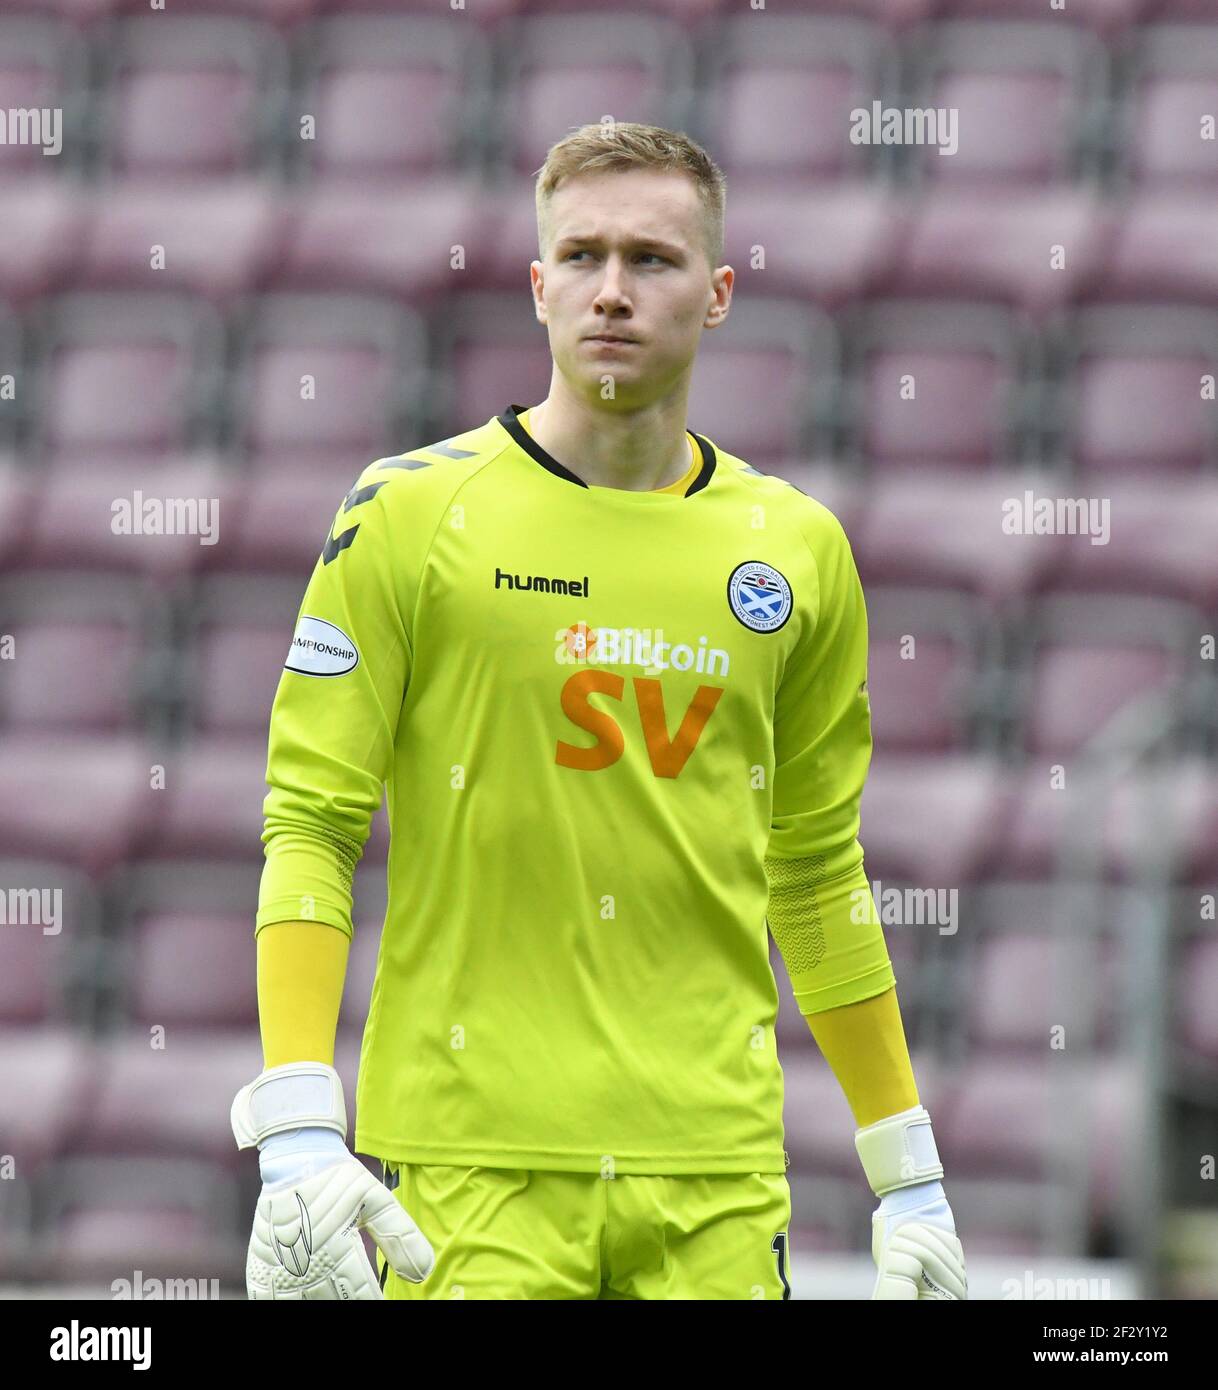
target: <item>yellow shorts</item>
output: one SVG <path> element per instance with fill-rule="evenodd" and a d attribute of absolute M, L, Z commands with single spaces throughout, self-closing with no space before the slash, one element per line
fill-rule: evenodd
<path fill-rule="evenodd" d="M 790 1299 L 789 1250 L 790 1189 L 785 1175 L 620 1176 L 610 1179 L 585 1173 L 383 1162 L 383 1179 L 434 1247 L 437 1264 L 420 1285 L 397 1276 L 377 1251 L 378 1272 L 386 1299 Z"/>

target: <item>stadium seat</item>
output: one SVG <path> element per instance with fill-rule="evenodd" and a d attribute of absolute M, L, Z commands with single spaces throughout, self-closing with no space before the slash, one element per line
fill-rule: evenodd
<path fill-rule="evenodd" d="M 262 804 L 266 794 L 266 733 L 258 736 L 199 738 L 173 748 L 166 758 L 166 785 L 158 803 L 159 814 L 142 842 L 142 853 L 151 858 L 257 858 L 261 856 Z"/>
<path fill-rule="evenodd" d="M 304 588 L 304 580 L 263 578 L 252 596 L 248 576 L 223 574 L 206 578 L 196 593 L 189 622 L 188 651 L 182 663 L 182 688 L 191 727 L 202 735 L 229 735 L 265 739 L 272 704 L 289 651 Z"/>
<path fill-rule="evenodd" d="M 474 261 L 487 250 L 496 233 L 476 182 L 466 175 L 447 173 L 395 179 L 392 190 L 316 178 L 292 199 L 292 223 L 283 257 L 270 282 L 273 287 L 312 293 L 320 289 L 382 293 L 401 302 L 418 301 L 452 290 L 454 247 L 464 248 L 467 261 Z"/>
<path fill-rule="evenodd" d="M 55 452 L 43 461 L 29 506 L 30 517 L 21 555 L 28 568 L 58 571 L 67 555 L 82 570 L 115 575 L 142 575 L 162 584 L 213 563 L 214 552 L 238 523 L 242 490 L 235 468 L 213 452 L 129 454 L 119 449 L 108 455 L 77 448 Z M 114 510 L 120 501 L 128 505 L 125 513 Z"/>
<path fill-rule="evenodd" d="M 316 118 L 313 138 L 294 141 L 298 160 L 308 173 L 333 178 L 369 181 L 395 179 L 406 173 L 439 172 L 478 158 L 481 130 L 492 120 L 485 96 L 490 84 L 489 51 L 482 33 L 466 24 L 455 28 L 448 16 L 433 14 L 370 15 L 352 14 L 327 18 L 298 32 L 298 63 L 303 73 L 297 109 Z"/>
<path fill-rule="evenodd" d="M 982 713 L 983 613 L 965 597 L 954 592 L 870 586 L 867 591 L 869 646 L 867 674 L 874 742 L 877 753 L 961 750 L 972 743 L 975 722 Z"/>
<path fill-rule="evenodd" d="M 1141 28 L 1133 42 L 1131 90 L 1123 107 L 1125 124 L 1119 144 L 1126 158 L 1126 173 L 1139 184 L 1192 184 L 1213 193 L 1218 181 L 1218 141 L 1202 138 L 1203 123 L 1214 116 L 1213 90 L 1218 77 L 1218 50 L 1213 43 L 1200 42 L 1196 25 L 1155 24 Z M 1204 34 L 1213 38 L 1213 15 Z"/>
<path fill-rule="evenodd" d="M 999 611 L 1018 604 L 1043 583 L 1061 561 L 1062 536 L 1003 533 L 1004 509 L 1030 489 L 1037 495 L 1048 494 L 1056 482 L 1047 474 L 1026 470 L 995 470 L 984 472 L 927 468 L 885 473 L 875 480 L 852 541 L 864 586 L 875 584 L 951 588 L 977 595 Z"/>
<path fill-rule="evenodd" d="M 191 447 L 201 442 L 210 422 L 211 401 L 208 394 L 215 383 L 220 349 L 221 323 L 198 302 L 169 294 L 121 295 L 64 295 L 48 306 L 47 323 L 41 336 L 41 380 L 37 382 L 39 443 L 46 449 L 109 451 L 137 455 Z"/>
<path fill-rule="evenodd" d="M 1053 374 L 1060 387 L 1054 402 L 1058 436 L 1055 452 L 1074 460 L 1080 469 L 1105 479 L 1120 474 L 1160 475 L 1166 471 L 1194 472 L 1218 466 L 1218 429 L 1212 404 L 1202 396 L 1202 377 L 1218 373 L 1218 313 L 1206 308 L 1104 304 L 1083 309 L 1062 328 L 1062 340 Z"/>
<path fill-rule="evenodd" d="M 60 1026 L 36 1027 L 9 1025 L 0 1030 L 0 1042 L 5 1060 L 5 1084 L 0 1089 L 0 1129 L 5 1135 L 6 1152 L 20 1155 L 19 1174 L 24 1178 L 34 1174 L 42 1164 L 65 1149 L 73 1135 L 90 1080 L 88 1041 L 73 1030 Z"/>
<path fill-rule="evenodd" d="M 60 730 L 53 732 L 10 731 L 0 735 L 0 842 L 10 855 L 55 857 L 98 875 L 110 870 L 132 853 L 155 794 L 149 788 L 152 749 L 135 735 L 102 736 Z"/>
<path fill-rule="evenodd" d="M 985 755 L 958 754 L 926 757 L 891 755 L 872 766 L 862 797 L 860 837 L 870 878 L 905 880 L 926 888 L 959 887 L 978 875 L 991 859 L 1002 835 L 1006 809 L 1004 782 L 996 762 Z"/>
<path fill-rule="evenodd" d="M 99 151 L 109 174 L 203 177 L 274 168 L 278 155 L 275 140 L 285 103 L 288 61 L 283 41 L 271 26 L 235 17 L 180 15 L 170 24 L 148 23 L 145 17 L 120 20 L 102 54 L 105 66 Z"/>
<path fill-rule="evenodd" d="M 908 236 L 910 207 L 887 186 L 850 180 L 784 182 L 776 186 L 773 180 L 753 180 L 745 169 L 733 182 L 725 218 L 725 262 L 733 267 L 736 277 L 734 293 L 742 298 L 808 297 L 832 311 L 850 304 L 885 281 L 889 268 Z"/>
<path fill-rule="evenodd" d="M 224 305 L 258 287 L 279 260 L 291 217 L 287 206 L 265 183 L 246 176 L 168 187 L 163 179 L 149 177 L 125 180 L 95 191 L 88 203 L 88 224 L 72 275 L 75 288 L 142 291 L 149 285 L 152 249 L 163 246 L 163 264 L 156 269 L 156 282 L 167 289 L 185 291 Z"/>
<path fill-rule="evenodd" d="M 684 127 L 690 109 L 694 76 L 694 55 L 679 25 L 654 14 L 633 16 L 626 25 L 611 14 L 591 13 L 544 15 L 508 20 L 498 29 L 497 60 L 503 67 L 503 89 L 495 126 L 501 139 L 494 155 L 520 172 L 534 172 L 542 162 L 556 132 L 599 119 L 608 111 L 620 119 L 650 122 L 677 129 Z"/>
<path fill-rule="evenodd" d="M 11 172 L 0 181 L 0 295 L 12 304 L 23 307 L 41 302 L 41 297 L 65 287 L 80 265 L 88 222 L 89 199 L 81 190 L 58 178 L 37 170 L 20 174 Z"/>
<path fill-rule="evenodd" d="M 694 370 L 689 395 L 689 428 L 719 444 L 727 452 L 741 456 L 761 472 L 773 472 L 776 462 L 802 453 L 809 439 L 813 388 L 835 378 L 838 369 L 836 336 L 831 322 L 815 308 L 790 303 L 746 301 L 732 308 L 732 333 L 705 333 Z"/>
<path fill-rule="evenodd" d="M 1039 320 L 1068 304 L 1103 275 L 1109 232 L 1108 206 L 1091 187 L 1074 186 L 976 188 L 969 185 L 941 184 L 924 191 L 909 217 L 906 234 L 900 239 L 893 269 L 884 283 L 886 292 L 914 297 L 949 296 L 964 300 L 996 300 L 1022 310 Z"/>
<path fill-rule="evenodd" d="M 130 733 L 144 726 L 145 634 L 156 622 L 156 600 L 122 578 L 78 575 L 68 572 L 36 576 L 24 571 L 0 580 L 0 594 L 7 630 L 14 640 L 16 658 L 0 665 L 0 724 L 7 733 L 92 731 L 98 733 Z"/>
<path fill-rule="evenodd" d="M 702 86 L 697 127 L 731 181 L 740 173 L 752 180 L 835 179 L 864 176 L 892 147 L 851 143 L 851 113 L 890 90 L 895 82 L 896 54 L 884 29 L 865 20 L 802 15 L 779 15 L 759 26 L 751 15 L 736 15 L 721 22 L 708 46 L 711 65 Z"/>
<path fill-rule="evenodd" d="M 1034 757 L 1058 760 L 1082 750 L 1092 739 L 1102 737 L 1107 747 L 1135 746 L 1140 732 L 1161 725 L 1169 733 L 1179 713 L 1182 683 L 1193 661 L 1193 628 L 1188 608 L 1138 596 L 1070 595 L 1058 592 L 1042 599 L 1022 633 L 1025 650 L 1023 672 L 1012 684 L 1018 708 L 1020 742 Z"/>
<path fill-rule="evenodd" d="M 910 44 L 913 71 L 911 108 L 956 111 L 957 147 L 950 154 L 930 143 L 907 149 L 914 168 L 927 181 L 1048 184 L 1091 172 L 1095 163 L 1094 135 L 1107 89 L 1107 53 L 1103 44 L 1087 30 L 1059 22 L 1010 23 L 961 20 L 920 27 Z"/>
<path fill-rule="evenodd" d="M 852 453 L 857 452 L 876 470 L 923 467 L 978 468 L 1019 455 L 1023 422 L 1020 417 L 1021 392 L 1029 367 L 1029 349 L 1012 316 L 997 305 L 965 305 L 936 301 L 873 302 L 851 316 L 845 337 L 847 385 L 844 395 Z"/>
<path fill-rule="evenodd" d="M 229 386 L 239 444 L 252 451 L 327 451 L 350 460 L 355 475 L 367 461 L 396 451 L 400 413 L 415 408 L 426 384 L 426 342 L 422 320 L 408 310 L 364 297 L 337 295 L 271 294 L 254 300 L 243 320 L 244 330 Z"/>

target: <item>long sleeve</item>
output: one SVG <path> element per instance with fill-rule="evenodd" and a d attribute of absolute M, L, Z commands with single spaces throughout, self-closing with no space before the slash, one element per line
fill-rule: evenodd
<path fill-rule="evenodd" d="M 872 748 L 866 679 L 867 625 L 864 597 L 848 541 L 837 519 L 819 504 L 810 516 L 805 532 L 817 566 L 816 620 L 783 672 L 775 706 L 775 767 L 771 836 L 765 861 L 770 890 L 768 922 L 788 969 L 798 1006 L 805 1015 L 861 1000 L 891 988 L 896 983 L 864 869 L 859 834 L 859 806 Z"/>
<path fill-rule="evenodd" d="M 264 861 L 255 931 L 273 922 L 299 919 L 325 922 L 351 936 L 352 879 L 391 768 L 395 734 L 412 664 L 400 575 L 393 568 L 394 550 L 381 491 L 390 480 L 371 464 L 344 499 L 304 595 L 291 648 L 271 712 L 266 780 L 270 789 L 264 803 Z"/>

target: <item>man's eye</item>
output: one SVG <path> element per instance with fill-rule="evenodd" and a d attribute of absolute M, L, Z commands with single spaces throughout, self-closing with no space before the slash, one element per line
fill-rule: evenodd
<path fill-rule="evenodd" d="M 641 253 L 640 259 L 654 259 L 666 263 L 666 258 L 656 253 Z M 583 250 L 577 250 L 567 253 L 563 258 L 564 261 L 569 261 L 576 257 L 588 254 Z"/>

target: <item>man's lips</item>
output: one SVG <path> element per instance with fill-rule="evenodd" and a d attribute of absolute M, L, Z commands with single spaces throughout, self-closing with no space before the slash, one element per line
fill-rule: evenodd
<path fill-rule="evenodd" d="M 630 338 L 626 338 L 602 335 L 588 335 L 587 341 L 618 344 L 618 345 L 637 344 L 637 340 Z"/>

